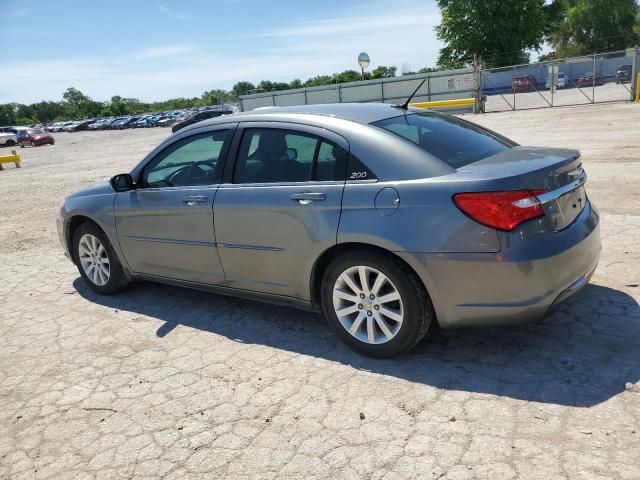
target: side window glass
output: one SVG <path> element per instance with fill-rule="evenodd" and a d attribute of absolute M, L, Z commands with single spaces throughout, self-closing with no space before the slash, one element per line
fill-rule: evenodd
<path fill-rule="evenodd" d="M 313 135 L 288 130 L 264 128 L 245 129 L 240 145 L 233 178 L 233 183 L 263 183 L 286 182 L 301 182 L 310 180 L 316 147 L 319 140 Z"/>
<path fill-rule="evenodd" d="M 227 135 L 228 130 L 219 130 L 189 137 L 170 146 L 162 152 L 144 168 L 142 184 L 146 187 L 170 187 L 208 185 L 216 183 L 216 175 L 218 164 Z"/>
<path fill-rule="evenodd" d="M 321 181 L 343 180 L 345 174 L 349 153 L 341 147 L 326 141 L 322 141 L 318 150 L 318 154 L 315 169 L 314 180 Z"/>

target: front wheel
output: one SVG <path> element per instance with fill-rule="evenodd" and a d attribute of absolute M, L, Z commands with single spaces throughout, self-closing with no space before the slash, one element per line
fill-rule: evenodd
<path fill-rule="evenodd" d="M 424 337 L 435 316 L 428 294 L 414 273 L 397 259 L 374 252 L 353 252 L 338 258 L 329 266 L 322 281 L 321 300 L 323 312 L 330 325 L 345 343 L 358 353 L 372 357 L 385 358 L 395 356 L 411 349 Z"/>
<path fill-rule="evenodd" d="M 100 294 L 113 294 L 123 289 L 128 283 L 121 264 L 106 235 L 96 225 L 89 223 L 84 223 L 79 226 L 74 235 L 74 254 L 78 270 L 84 281 L 91 289 Z"/>

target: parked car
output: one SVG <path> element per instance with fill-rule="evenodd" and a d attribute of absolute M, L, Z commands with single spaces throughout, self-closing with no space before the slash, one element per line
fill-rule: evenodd
<path fill-rule="evenodd" d="M 66 127 L 65 126 L 65 131 L 74 132 L 88 130 L 89 125 L 90 125 L 96 120 L 94 119 L 88 119 L 90 120 L 85 120 L 76 122 Z"/>
<path fill-rule="evenodd" d="M 594 81 L 594 75 L 590 74 L 586 74 L 580 76 L 577 81 L 577 86 L 581 88 L 584 87 L 598 86 L 603 85 L 603 78 L 599 75 L 596 74 Z"/>
<path fill-rule="evenodd" d="M 17 144 L 17 137 L 15 133 L 6 132 L 4 131 L 0 131 L 0 146 L 5 146 L 9 147 L 14 146 Z"/>
<path fill-rule="evenodd" d="M 173 116 L 166 115 L 168 116 L 160 117 L 157 123 L 158 126 L 165 127 L 169 126 L 176 122 L 176 118 Z"/>
<path fill-rule="evenodd" d="M 109 125 L 108 129 L 121 129 L 125 128 L 124 125 L 129 121 L 130 117 L 120 117 L 116 119 L 110 124 Z"/>
<path fill-rule="evenodd" d="M 618 67 L 616 74 L 616 83 L 626 83 L 631 81 L 632 65 L 626 64 L 628 65 L 622 65 Z"/>
<path fill-rule="evenodd" d="M 442 327 L 499 324 L 538 320 L 589 282 L 600 255 L 599 216 L 585 192 L 586 177 L 577 150 L 525 147 L 463 119 L 431 111 L 381 104 L 343 104 L 286 107 L 219 117 L 184 128 L 161 143 L 132 170 L 65 198 L 57 224 L 62 245 L 77 267 L 85 284 L 99 294 L 113 294 L 138 278 L 320 310 L 343 341 L 362 354 L 380 357 L 394 356 L 415 346 L 436 322 Z"/>
<path fill-rule="evenodd" d="M 561 88 L 566 88 L 568 85 L 568 76 L 561 72 L 556 73 L 556 88 L 560 89 Z M 547 89 L 551 89 L 550 77 L 548 77 L 545 85 Z"/>
<path fill-rule="evenodd" d="M 54 137 L 49 133 L 42 129 L 35 129 L 30 128 L 19 130 L 17 134 L 17 138 L 21 148 L 28 145 L 32 147 L 44 145 L 54 145 L 55 143 Z"/>
<path fill-rule="evenodd" d="M 174 133 L 187 126 L 207 119 L 213 118 L 224 115 L 233 114 L 232 110 L 228 109 L 207 109 L 209 110 L 198 111 L 182 120 L 176 122 L 172 127 L 172 132 Z"/>
<path fill-rule="evenodd" d="M 513 78 L 512 84 L 512 88 L 513 92 L 524 92 L 528 91 L 535 90 L 535 86 L 537 82 L 536 78 L 532 75 L 521 75 Z"/>
<path fill-rule="evenodd" d="M 145 116 L 135 122 L 134 122 L 133 126 L 137 128 L 145 128 L 152 127 L 157 125 L 158 119 L 156 116 Z"/>

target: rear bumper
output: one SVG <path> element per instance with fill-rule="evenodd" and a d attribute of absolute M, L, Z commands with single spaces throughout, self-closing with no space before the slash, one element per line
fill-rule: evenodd
<path fill-rule="evenodd" d="M 553 308 L 576 293 L 587 284 L 597 265 L 601 249 L 598 214 L 589 201 L 583 211 L 570 226 L 559 232 L 552 233 L 540 231 L 540 224 L 533 222 L 524 230 L 501 234 L 501 253 L 451 253 L 437 254 L 397 253 L 414 268 L 423 281 L 432 298 L 439 323 L 443 328 L 470 326 L 506 325 L 540 320 Z"/>

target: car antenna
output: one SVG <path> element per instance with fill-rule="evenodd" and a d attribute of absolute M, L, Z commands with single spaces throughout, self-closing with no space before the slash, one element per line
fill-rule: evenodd
<path fill-rule="evenodd" d="M 422 81 L 409 97 L 407 99 L 403 104 L 398 105 L 394 105 L 394 107 L 403 109 L 408 110 L 409 103 L 411 100 L 422 86 L 424 84 L 428 77 L 425 77 Z"/>

